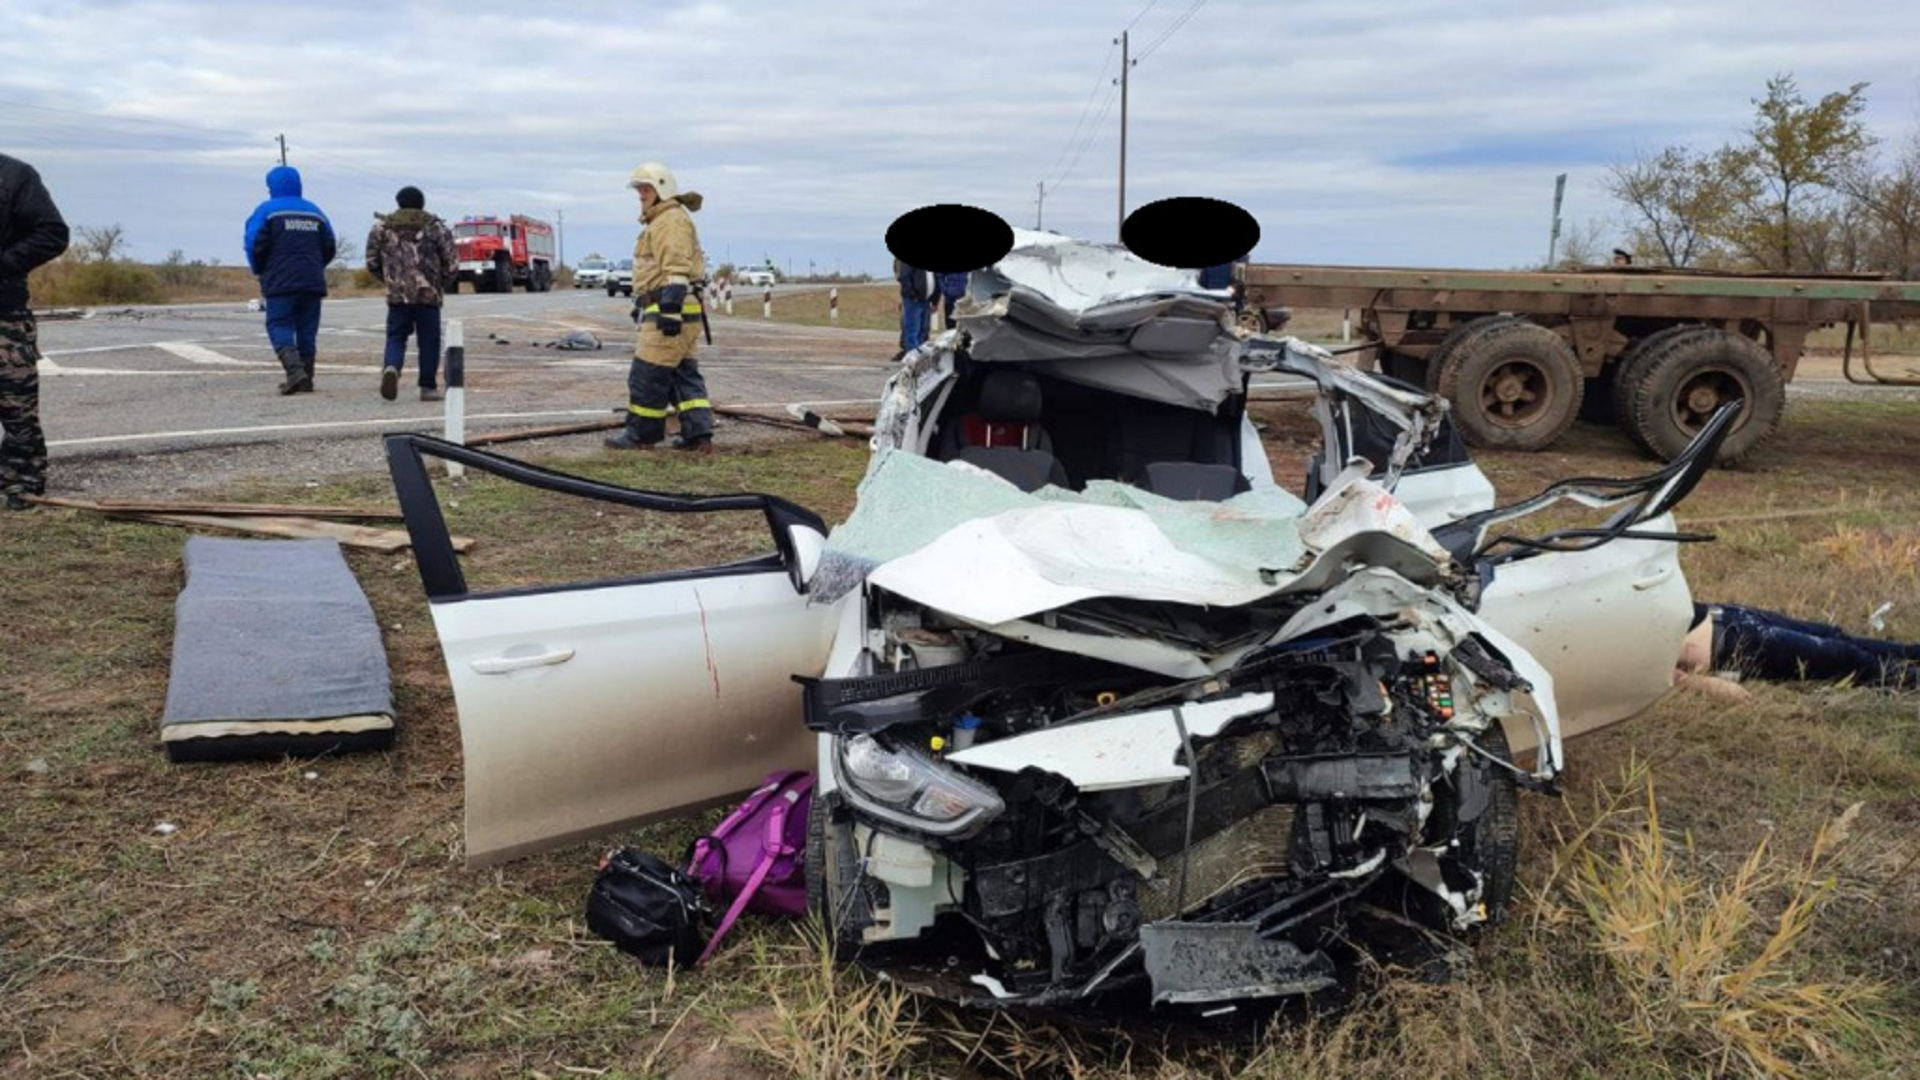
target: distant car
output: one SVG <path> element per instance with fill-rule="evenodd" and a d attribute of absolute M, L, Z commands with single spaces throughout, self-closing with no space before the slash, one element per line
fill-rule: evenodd
<path fill-rule="evenodd" d="M 764 269 L 747 269 L 738 272 L 738 281 L 744 286 L 771 286 L 777 283 L 776 276 L 773 271 Z"/>
<path fill-rule="evenodd" d="M 573 284 L 575 288 L 588 288 L 602 286 L 606 281 L 610 266 L 609 260 L 593 257 L 582 260 L 575 269 Z"/>
<path fill-rule="evenodd" d="M 605 276 L 605 286 L 609 298 L 618 294 L 631 296 L 633 292 L 633 264 L 631 259 L 621 259 L 608 270 Z"/>

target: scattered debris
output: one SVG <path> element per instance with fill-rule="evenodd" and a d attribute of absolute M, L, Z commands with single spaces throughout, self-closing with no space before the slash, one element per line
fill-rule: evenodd
<path fill-rule="evenodd" d="M 26 763 L 25 769 L 28 773 L 37 774 L 47 774 L 50 770 L 49 763 L 43 758 L 35 758 Z"/>
<path fill-rule="evenodd" d="M 302 775 L 304 780 L 313 781 L 320 779 L 317 771 L 313 770 L 306 770 Z"/>
<path fill-rule="evenodd" d="M 1868 617 L 1868 622 L 1870 630 L 1875 633 L 1883 632 L 1885 628 L 1885 615 L 1889 613 L 1894 605 L 1892 601 L 1886 601 L 1877 607 Z"/>
<path fill-rule="evenodd" d="M 158 835 L 165 836 L 171 835 L 178 831 L 178 826 L 170 822 L 162 821 L 153 826 L 152 832 Z"/>
<path fill-rule="evenodd" d="M 588 331 L 575 329 L 555 341 L 543 343 L 542 347 L 572 351 L 599 351 L 603 346 L 597 336 Z"/>
<path fill-rule="evenodd" d="M 469 447 L 487 446 L 502 443 L 615 429 L 625 425 L 624 417 L 610 417 L 604 419 L 571 424 L 522 429 L 469 437 L 464 444 Z"/>
<path fill-rule="evenodd" d="M 291 504 L 207 502 L 111 499 L 89 500 L 40 495 L 37 500 L 43 504 L 115 514 L 172 513 L 210 515 L 279 516 L 289 515 L 309 518 L 334 519 L 403 520 L 397 508 L 358 506 L 320 506 Z"/>

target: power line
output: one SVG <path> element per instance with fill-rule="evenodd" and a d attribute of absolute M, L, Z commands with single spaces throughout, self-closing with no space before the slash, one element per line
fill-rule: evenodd
<path fill-rule="evenodd" d="M 1150 0 L 1150 2 L 1137 14 L 1132 21 L 1128 23 L 1124 30 L 1129 31 L 1134 28 L 1146 14 L 1148 14 L 1157 4 L 1159 0 Z"/>
<path fill-rule="evenodd" d="M 1119 87 L 1115 85 L 1110 87 L 1107 97 L 1086 136 L 1074 154 L 1072 161 L 1061 175 L 1061 179 L 1052 186 L 1056 188 L 1065 184 L 1081 157 L 1099 135 L 1101 122 L 1107 114 L 1119 93 Z"/>
<path fill-rule="evenodd" d="M 1208 0 L 1196 0 L 1193 4 L 1179 16 L 1151 43 L 1135 58 L 1135 62 L 1143 61 L 1176 33 L 1205 4 Z"/>
<path fill-rule="evenodd" d="M 1045 183 L 1052 184 L 1057 182 L 1056 177 L 1080 133 L 1100 88 L 1105 81 L 1107 67 L 1111 62 L 1118 45 L 1111 45 L 1109 50 L 1102 62 L 1081 113 L 1053 168 L 1046 175 Z"/>

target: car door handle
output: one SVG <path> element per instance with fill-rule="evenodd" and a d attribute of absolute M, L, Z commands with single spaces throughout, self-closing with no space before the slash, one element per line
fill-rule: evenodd
<path fill-rule="evenodd" d="M 1667 581 L 1673 574 L 1674 568 L 1669 566 L 1660 568 L 1647 576 L 1636 580 L 1632 584 L 1632 588 L 1637 591 L 1644 591 L 1655 587 Z"/>
<path fill-rule="evenodd" d="M 562 649 L 551 652 L 524 656 L 505 656 L 477 659 L 470 662 L 472 669 L 478 673 L 485 675 L 503 674 L 535 667 L 561 664 L 573 658 L 576 652 L 571 649 Z"/>

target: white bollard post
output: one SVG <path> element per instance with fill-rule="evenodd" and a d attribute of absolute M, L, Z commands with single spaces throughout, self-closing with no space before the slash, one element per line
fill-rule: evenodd
<path fill-rule="evenodd" d="M 838 293 L 837 286 L 829 289 L 829 316 L 831 324 L 837 324 L 839 312 L 838 297 Z"/>
<path fill-rule="evenodd" d="M 463 324 L 461 320 L 450 320 L 446 328 L 444 357 L 442 367 L 443 384 L 445 389 L 444 412 L 445 439 L 454 443 L 464 445 L 464 361 Z M 456 480 L 463 477 L 464 465 L 448 460 L 445 464 L 448 477 Z"/>
<path fill-rule="evenodd" d="M 1351 342 L 1351 309 L 1343 309 L 1342 334 L 1342 339 L 1343 343 Z"/>
<path fill-rule="evenodd" d="M 731 279 L 723 279 L 722 286 L 722 291 L 725 313 L 731 317 L 734 313 Z"/>
<path fill-rule="evenodd" d="M 763 318 L 771 319 L 772 310 L 772 286 L 767 285 L 763 294 Z"/>

